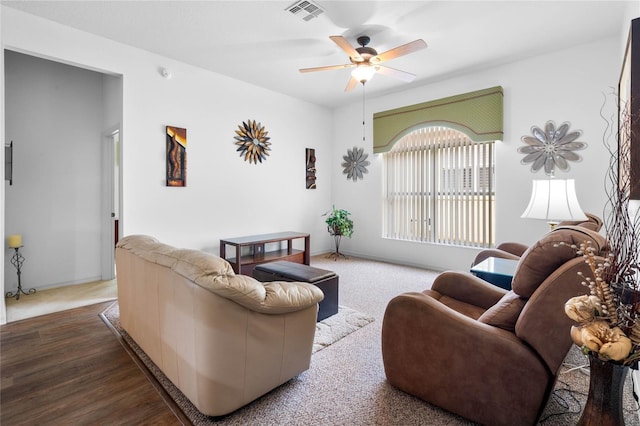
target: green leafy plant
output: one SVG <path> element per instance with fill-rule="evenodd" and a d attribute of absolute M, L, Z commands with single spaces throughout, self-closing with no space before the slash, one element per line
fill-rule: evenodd
<path fill-rule="evenodd" d="M 353 221 L 349 218 L 350 212 L 343 209 L 336 209 L 334 205 L 331 210 L 323 214 L 323 216 L 327 216 L 325 221 L 327 225 L 330 235 L 351 237 L 353 233 L 354 229 Z"/>
<path fill-rule="evenodd" d="M 330 254 L 328 257 L 334 257 L 336 261 L 339 257 L 348 258 L 343 254 L 339 250 L 342 236 L 351 237 L 354 229 L 353 221 L 348 217 L 350 213 L 343 209 L 336 209 L 334 205 L 331 210 L 322 215 L 327 217 L 325 221 L 329 234 L 334 237 L 335 245 L 335 252 Z"/>

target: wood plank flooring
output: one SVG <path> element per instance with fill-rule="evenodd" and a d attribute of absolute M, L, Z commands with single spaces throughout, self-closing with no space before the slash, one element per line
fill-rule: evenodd
<path fill-rule="evenodd" d="M 0 425 L 60 425 L 81 424 L 174 425 L 185 424 L 185 419 L 181 412 L 163 399 L 162 393 L 139 367 L 117 337 L 99 316 L 112 302 L 105 302 L 6 324 L 0 327 Z"/>

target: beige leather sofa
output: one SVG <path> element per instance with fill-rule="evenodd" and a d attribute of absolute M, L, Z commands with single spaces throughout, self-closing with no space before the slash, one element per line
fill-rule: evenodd
<path fill-rule="evenodd" d="M 120 321 L 126 331 L 163 372 L 204 415 L 215 416 L 225 415 L 245 405 L 309 368 L 316 323 L 318 303 L 323 297 L 322 291 L 310 284 L 293 282 L 277 282 L 261 283 L 248 276 L 235 275 L 229 263 L 217 256 L 200 251 L 174 248 L 148 236 L 132 235 L 121 239 L 116 246 L 116 260 Z"/>

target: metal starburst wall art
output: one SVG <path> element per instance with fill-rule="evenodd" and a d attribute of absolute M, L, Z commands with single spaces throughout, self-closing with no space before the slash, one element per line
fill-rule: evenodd
<path fill-rule="evenodd" d="M 526 146 L 518 148 L 518 152 L 526 155 L 521 161 L 522 164 L 532 163 L 531 167 L 531 171 L 535 173 L 543 167 L 546 175 L 553 176 L 556 168 L 563 171 L 569 171 L 569 166 L 568 161 L 580 161 L 582 157 L 573 151 L 586 149 L 587 143 L 575 141 L 583 134 L 580 130 L 569 132 L 570 123 L 566 122 L 562 123 L 557 129 L 553 121 L 547 121 L 544 131 L 535 125 L 530 129 L 533 137 L 527 135 L 521 138 L 522 142 L 526 144 Z"/>
<path fill-rule="evenodd" d="M 248 120 L 247 122 L 243 122 L 242 125 L 238 125 L 238 129 L 235 131 L 236 135 L 234 138 L 236 140 L 235 144 L 238 145 L 237 151 L 240 152 L 240 157 L 244 156 L 244 160 L 256 164 L 266 160 L 270 150 L 269 145 L 272 145 L 269 141 L 268 133 L 260 123 L 254 120 Z"/>
<path fill-rule="evenodd" d="M 343 173 L 347 175 L 347 179 L 351 179 L 355 182 L 358 179 L 363 179 L 363 175 L 368 172 L 367 167 L 371 163 L 367 160 L 368 154 L 364 153 L 364 148 L 353 147 L 353 150 L 347 150 L 347 155 L 343 156 L 344 161 L 341 166 L 344 168 Z"/>

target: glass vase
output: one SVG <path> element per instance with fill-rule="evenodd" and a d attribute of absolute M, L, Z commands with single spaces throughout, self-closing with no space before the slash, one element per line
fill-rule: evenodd
<path fill-rule="evenodd" d="M 594 353 L 589 353 L 588 357 L 590 365 L 590 380 L 588 396 L 580 419 L 577 424 L 581 426 L 612 426 L 624 425 L 623 406 L 623 398 L 624 384 L 629 367 L 601 360 Z"/>

